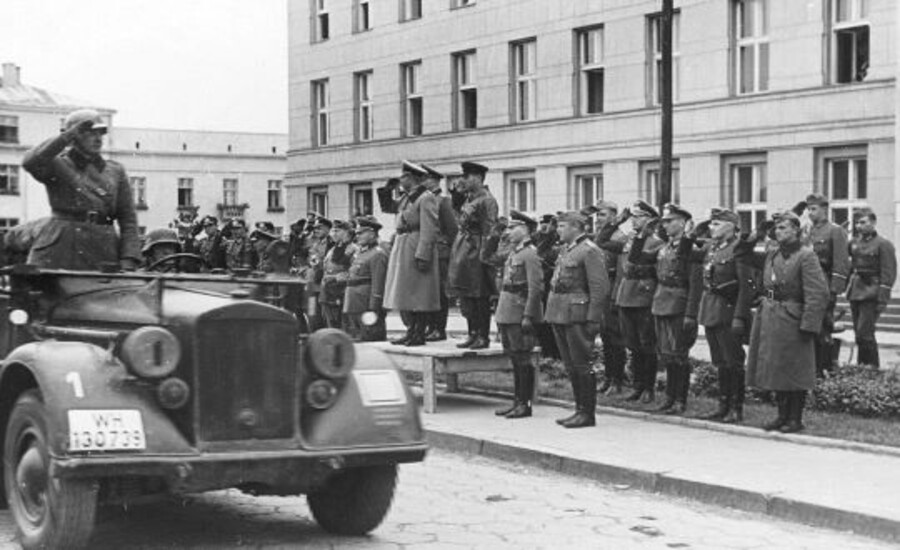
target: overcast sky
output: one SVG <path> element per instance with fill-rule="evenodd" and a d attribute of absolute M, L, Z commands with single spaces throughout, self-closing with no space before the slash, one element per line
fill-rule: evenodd
<path fill-rule="evenodd" d="M 116 110 L 116 126 L 263 132 L 287 132 L 287 13 L 286 0 L 0 0 L 0 61 L 20 64 L 24 83 L 87 100 Z"/>

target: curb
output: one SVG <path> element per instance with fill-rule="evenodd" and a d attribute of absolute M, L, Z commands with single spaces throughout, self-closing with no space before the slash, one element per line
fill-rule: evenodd
<path fill-rule="evenodd" d="M 663 472 L 655 472 L 583 460 L 540 449 L 507 443 L 499 440 L 487 440 L 446 431 L 427 429 L 427 440 L 430 445 L 443 450 L 460 454 L 476 455 L 496 460 L 540 468 L 549 471 L 589 479 L 606 484 L 625 485 L 633 489 L 679 497 L 765 515 L 784 520 L 867 536 L 891 542 L 900 541 L 900 521 L 781 497 L 776 494 L 769 494 L 676 477 Z"/>

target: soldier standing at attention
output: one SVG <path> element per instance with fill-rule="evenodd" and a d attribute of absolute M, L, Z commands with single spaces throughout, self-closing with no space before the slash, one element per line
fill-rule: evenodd
<path fill-rule="evenodd" d="M 542 303 L 546 303 L 550 290 L 550 283 L 555 267 L 556 259 L 559 253 L 560 243 L 559 234 L 557 230 L 557 218 L 551 214 L 545 214 L 540 219 L 540 223 L 537 231 L 533 232 L 531 238 L 541 262 L 544 285 L 542 297 Z M 541 323 L 536 328 L 538 344 L 541 348 L 542 357 L 560 358 L 552 328 L 548 323 Z"/>
<path fill-rule="evenodd" d="M 700 418 L 708 420 L 720 420 L 726 423 L 739 423 L 743 421 L 743 406 L 745 390 L 744 353 L 743 343 L 751 323 L 751 309 L 753 294 L 750 284 L 751 274 L 747 265 L 739 259 L 744 252 L 738 233 L 740 219 L 733 211 L 714 208 L 708 225 L 711 239 L 705 249 L 702 275 L 703 279 L 703 291 L 699 308 L 698 322 L 704 326 L 705 335 L 710 349 L 711 361 L 717 372 L 719 391 L 719 400 L 717 410 Z"/>
<path fill-rule="evenodd" d="M 209 269 L 221 269 L 226 267 L 222 244 L 222 233 L 218 227 L 218 220 L 215 216 L 208 215 L 202 219 L 201 224 L 205 237 L 199 240 L 196 246 L 198 253 L 204 260 Z"/>
<path fill-rule="evenodd" d="M 763 299 L 754 319 L 750 340 L 747 365 L 747 383 L 754 387 L 776 393 L 778 417 L 764 426 L 766 431 L 779 430 L 785 434 L 803 430 L 802 415 L 807 391 L 813 390 L 815 383 L 815 339 L 819 333 L 829 298 L 829 289 L 816 254 L 809 247 L 803 247 L 800 238 L 801 231 L 799 217 L 791 211 L 775 215 L 775 238 L 777 246 L 766 251 L 763 261 Z"/>
<path fill-rule="evenodd" d="M 434 194 L 438 202 L 438 219 L 439 233 L 437 243 L 441 289 L 440 298 L 440 310 L 431 316 L 426 333 L 426 341 L 442 341 L 447 339 L 446 330 L 449 308 L 449 298 L 447 286 L 450 254 L 451 248 L 458 232 L 458 226 L 455 213 L 452 206 L 451 196 L 443 195 L 440 183 L 444 175 L 426 164 L 422 163 L 422 167 L 428 174 L 425 184 L 430 192 Z"/>
<path fill-rule="evenodd" d="M 450 293 L 460 299 L 460 309 L 468 324 L 468 338 L 456 347 L 460 348 L 483 349 L 489 347 L 490 315 L 490 298 L 493 293 L 493 270 L 486 264 L 482 262 L 481 251 L 483 240 L 487 238 L 497 221 L 498 213 L 497 201 L 484 185 L 484 178 L 488 170 L 485 166 L 472 162 L 463 162 L 461 165 L 464 177 L 462 183 L 466 198 L 459 215 L 459 230 L 451 251 L 448 286 Z"/>
<path fill-rule="evenodd" d="M 141 249 L 135 208 L 127 175 L 123 166 L 117 162 L 103 159 L 100 154 L 107 126 L 97 111 L 88 109 L 71 112 L 65 119 L 63 132 L 26 152 L 22 166 L 38 181 L 45 185 L 52 212 L 51 218 L 41 231 L 31 249 L 28 263 L 42 267 L 81 270 L 97 270 L 102 263 L 116 263 L 121 269 L 135 270 L 141 262 Z M 112 226 L 118 224 L 119 232 Z"/>
<path fill-rule="evenodd" d="M 590 363 L 594 340 L 602 328 L 605 303 L 609 295 L 609 282 L 606 267 L 600 250 L 585 232 L 586 217 L 577 212 L 567 212 L 559 216 L 559 232 L 564 245 L 560 253 L 551 283 L 551 288 L 544 316 L 545 322 L 552 324 L 557 344 L 571 381 L 576 403 L 575 414 L 556 422 L 567 428 L 577 428 L 595 425 L 596 394 L 596 378 Z"/>
<path fill-rule="evenodd" d="M 503 251 L 498 249 L 500 239 L 493 236 L 484 244 L 483 253 L 489 263 L 503 266 L 502 282 L 495 317 L 499 330 L 504 351 L 509 354 L 514 370 L 514 401 L 512 405 L 496 411 L 496 415 L 514 419 L 532 416 L 531 400 L 534 392 L 535 370 L 532 359 L 535 342 L 535 328 L 543 322 L 543 276 L 540 259 L 530 237 L 538 226 L 537 221 L 517 211 L 511 211 L 506 236 L 510 246 Z"/>
<path fill-rule="evenodd" d="M 693 240 L 685 237 L 685 225 L 692 217 L 689 212 L 675 204 L 666 204 L 660 223 L 667 237 L 667 243 L 658 251 L 656 268 L 658 285 L 654 294 L 651 312 L 654 317 L 658 359 L 666 368 L 666 400 L 657 410 L 668 414 L 681 414 L 685 412 L 690 380 L 689 352 L 697 337 L 697 318 L 702 286 L 701 265 L 693 259 Z"/>
<path fill-rule="evenodd" d="M 226 242 L 225 247 L 226 265 L 229 270 L 242 269 L 255 269 L 258 262 L 255 251 L 247 235 L 247 230 L 246 223 L 241 219 L 236 218 L 229 221 L 228 226 L 230 230 L 230 239 Z"/>
<path fill-rule="evenodd" d="M 832 334 L 834 327 L 834 312 L 837 296 L 845 291 L 850 269 L 847 232 L 841 226 L 829 221 L 829 201 L 824 195 L 817 193 L 806 196 L 807 213 L 812 225 L 809 231 L 808 240 L 816 254 L 830 288 L 830 300 L 826 309 L 823 326 L 816 343 L 816 367 L 818 376 L 822 376 L 825 371 L 833 369 L 832 352 Z"/>
<path fill-rule="evenodd" d="M 440 310 L 440 287 L 437 242 L 439 230 L 437 197 L 425 187 L 426 171 L 416 164 L 404 160 L 400 184 L 404 192 L 397 209 L 395 237 L 390 256 L 386 278 L 385 297 L 385 309 L 400 310 L 407 323 L 407 332 L 405 336 L 391 342 L 396 345 L 417 346 L 425 345 L 425 332 L 430 313 Z"/>
<path fill-rule="evenodd" d="M 378 233 L 382 226 L 374 216 L 362 216 L 357 218 L 356 243 L 357 250 L 353 257 L 349 272 L 344 298 L 344 312 L 350 335 L 356 339 L 364 341 L 382 341 L 386 339 L 385 313 L 383 306 L 383 301 L 388 260 L 388 255 L 379 245 Z M 362 323 L 362 315 L 368 312 L 375 314 L 377 318 L 374 324 Z"/>
<path fill-rule="evenodd" d="M 609 281 L 609 298 L 604 315 L 605 323 L 600 334 L 603 345 L 602 352 L 605 371 L 604 381 L 598 391 L 612 395 L 621 393 L 626 359 L 626 350 L 620 329 L 619 311 L 615 304 L 613 292 L 618 276 L 619 257 L 628 238 L 619 228 L 626 219 L 618 220 L 618 206 L 612 201 L 601 200 L 594 206 L 597 231 L 595 241 L 603 255 Z"/>
<path fill-rule="evenodd" d="M 619 257 L 617 288 L 614 293 L 618 309 L 621 330 L 626 346 L 631 353 L 634 389 L 627 399 L 632 402 L 641 399 L 644 404 L 654 402 L 657 365 L 655 328 L 651 308 L 656 287 L 656 263 L 657 253 L 664 243 L 654 234 L 655 223 L 650 223 L 659 218 L 657 211 L 645 201 L 638 200 L 631 209 L 631 216 L 634 232 L 626 243 Z"/>
<path fill-rule="evenodd" d="M 319 303 L 325 325 L 329 328 L 343 328 L 342 316 L 344 295 L 355 248 L 352 243 L 352 227 L 349 222 L 341 220 L 332 220 L 331 236 L 334 244 L 325 255 L 322 264 L 322 277 L 319 295 Z"/>
<path fill-rule="evenodd" d="M 855 234 L 850 246 L 850 254 L 852 261 L 852 267 L 849 288 L 847 297 L 850 303 L 858 352 L 857 363 L 880 367 L 878 346 L 875 334 L 876 323 L 881 313 L 886 309 L 897 274 L 895 249 L 892 243 L 877 233 L 875 225 L 877 220 L 875 213 L 869 207 L 854 211 L 854 224 Z"/>

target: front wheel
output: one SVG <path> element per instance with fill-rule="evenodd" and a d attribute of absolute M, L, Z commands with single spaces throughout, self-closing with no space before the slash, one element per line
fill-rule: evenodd
<path fill-rule="evenodd" d="M 368 533 L 380 525 L 390 508 L 396 486 L 397 472 L 397 465 L 383 465 L 349 469 L 335 474 L 322 489 L 308 495 L 307 499 L 313 515 L 319 524 L 327 531 L 335 534 L 360 536 Z"/>
<path fill-rule="evenodd" d="M 3 472 L 9 508 L 16 524 L 20 542 L 25 550 L 38 549 L 80 549 L 86 547 L 94 527 L 97 498 L 97 482 L 92 480 L 68 480 L 51 478 L 49 474 L 49 448 L 45 406 L 38 391 L 30 390 L 20 396 L 11 412 L 4 441 Z"/>

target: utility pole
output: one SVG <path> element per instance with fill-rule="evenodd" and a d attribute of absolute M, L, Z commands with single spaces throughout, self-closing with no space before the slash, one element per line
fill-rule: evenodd
<path fill-rule="evenodd" d="M 674 0 L 662 0 L 662 10 L 659 25 L 661 53 L 660 81 L 661 123 L 661 143 L 659 187 L 657 196 L 660 207 L 665 204 L 672 201 L 672 163 L 673 141 L 673 88 L 672 59 L 672 31 L 674 15 Z"/>

